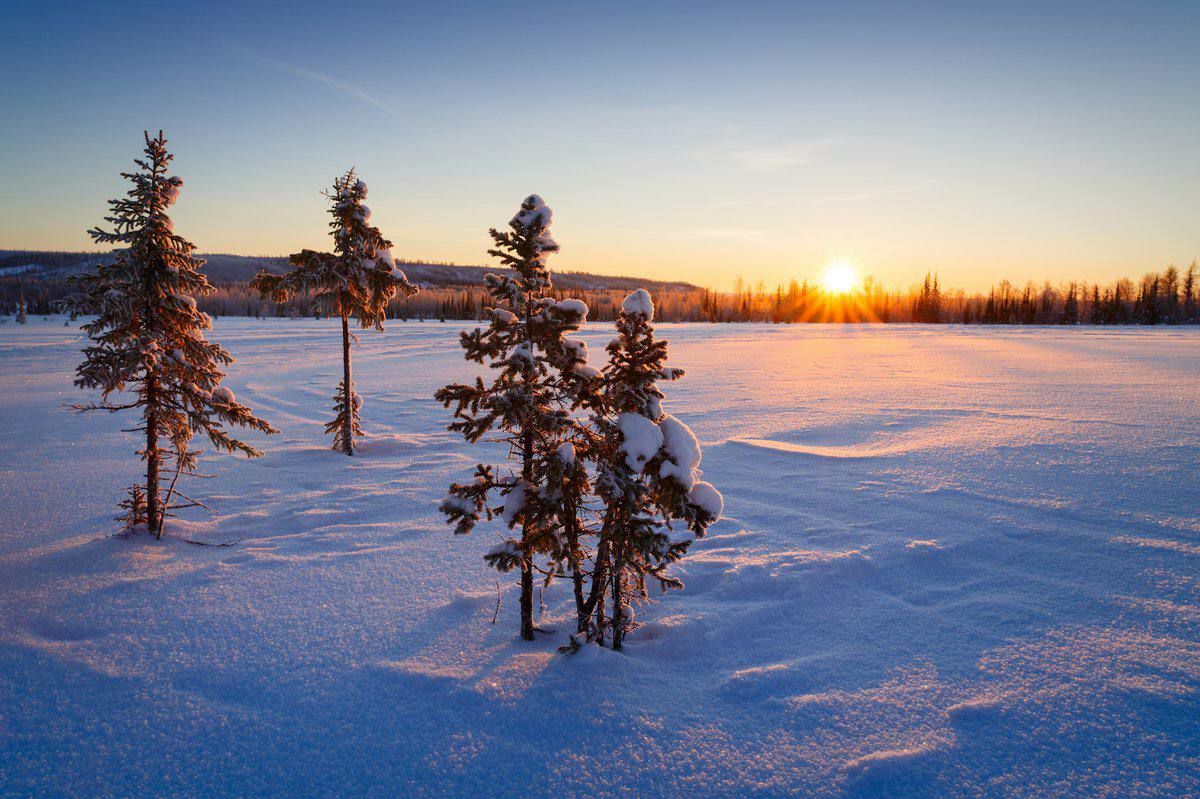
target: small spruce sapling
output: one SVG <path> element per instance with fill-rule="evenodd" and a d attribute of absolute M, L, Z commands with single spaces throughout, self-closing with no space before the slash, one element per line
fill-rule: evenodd
<path fill-rule="evenodd" d="M 586 321 L 587 305 L 572 299 L 557 301 L 547 295 L 552 284 L 545 260 L 560 248 L 550 235 L 552 212 L 536 194 L 525 200 L 505 231 L 490 230 L 495 247 L 488 251 L 514 274 L 486 276 L 486 286 L 497 306 L 486 310 L 487 325 L 460 334 L 466 360 L 489 366 L 495 375 L 489 385 L 480 376 L 472 383 L 451 384 L 437 391 L 436 398 L 455 413 L 449 428 L 474 444 L 484 438 L 508 444 L 514 464 L 510 474 L 502 474 L 492 465 L 478 464 L 473 482 L 453 485 L 440 507 L 458 534 L 468 534 L 481 519 L 500 518 L 508 530 L 520 530 L 516 537 L 507 536 L 484 557 L 490 565 L 502 572 L 520 569 L 521 637 L 534 640 L 533 583 L 536 556 L 544 554 L 555 560 L 565 557 L 564 517 L 579 491 L 581 473 L 566 447 L 578 426 L 570 411 L 599 376 L 586 365 L 586 347 L 566 336 Z"/>
<path fill-rule="evenodd" d="M 699 441 L 685 424 L 662 410 L 663 394 L 657 382 L 682 378 L 683 370 L 667 367 L 668 342 L 654 338 L 652 297 L 642 288 L 625 298 L 616 321 L 618 336 L 608 345 L 609 361 L 603 372 L 600 403 L 592 423 L 598 439 L 594 455 L 597 467 L 596 490 L 604 506 L 595 577 L 602 595 L 606 588 L 612 604 L 611 626 L 613 650 L 620 650 L 633 620 L 633 605 L 638 598 L 646 598 L 646 578 L 656 580 L 663 590 L 683 585 L 665 569 L 684 555 L 695 537 L 702 536 L 723 510 L 723 499 L 712 485 L 701 480 Z M 605 625 L 603 600 L 597 606 L 596 630 L 602 640 Z M 689 531 L 672 531 L 671 522 L 682 521 Z"/>
<path fill-rule="evenodd" d="M 361 421 L 362 397 L 356 392 L 352 376 L 350 347 L 355 338 L 350 332 L 349 319 L 354 316 L 363 329 L 383 330 L 388 302 L 400 292 L 410 297 L 418 292 L 391 256 L 391 242 L 385 239 L 378 228 L 370 225 L 371 211 L 364 203 L 368 186 L 352 170 L 334 180 L 333 189 L 324 193 L 331 203 L 329 225 L 335 244 L 333 254 L 305 249 L 290 256 L 291 271 L 279 276 L 262 270 L 251 282 L 251 287 L 276 303 L 285 303 L 299 294 L 314 292 L 313 312 L 341 319 L 343 375 L 334 396 L 334 419 L 326 425 L 325 432 L 333 435 L 333 447 L 352 457 L 355 438 L 362 436 Z"/>
<path fill-rule="evenodd" d="M 175 491 L 179 475 L 193 473 L 200 452 L 189 447 L 193 434 L 203 432 L 217 449 L 257 458 L 262 452 L 228 434 L 225 424 L 246 427 L 270 434 L 278 431 L 236 400 L 232 391 L 221 385 L 224 367 L 234 362 L 229 353 L 203 335 L 212 325 L 209 317 L 197 309 L 195 298 L 214 291 L 199 269 L 205 262 L 193 256 L 195 245 L 175 233 L 168 211 L 180 194 L 182 179 L 166 175 L 172 159 L 161 131 L 155 139 L 145 134 L 145 159 L 136 159 L 137 171 L 121 175 L 133 185 L 125 197 L 109 201 L 111 230 L 95 228 L 88 232 L 96 243 L 120 246 L 112 262 L 68 280 L 75 292 L 63 304 L 73 314 L 96 314 L 95 319 L 82 326 L 92 343 L 84 349 L 84 361 L 76 368 L 76 386 L 101 390 L 101 402 L 74 405 L 79 412 L 137 410 L 143 418 L 136 430 L 145 433 L 145 446 L 139 453 L 146 464 L 146 482 L 132 487 L 121 518 L 132 528 L 143 525 L 160 539 L 169 509 L 200 504 Z M 164 496 L 160 480 L 171 462 L 175 471 Z M 183 505 L 171 505 L 176 494 L 187 500 Z"/>

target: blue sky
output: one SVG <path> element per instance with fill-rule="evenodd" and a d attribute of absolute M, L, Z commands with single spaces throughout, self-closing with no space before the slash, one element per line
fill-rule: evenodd
<path fill-rule="evenodd" d="M 1 13 L 7 42 L 0 54 L 0 93 L 7 111 L 0 135 L 0 248 L 82 248 L 139 147 L 141 130 L 165 128 L 186 183 L 176 227 L 205 250 L 274 255 L 327 245 L 321 188 L 353 164 L 369 182 L 375 220 L 406 257 L 483 263 L 487 227 L 505 223 L 524 193 L 540 192 L 556 210 L 557 267 L 685 280 L 726 288 L 739 274 L 751 282 L 818 276 L 829 261 L 846 260 L 891 285 L 906 286 L 933 269 L 950 285 L 978 289 L 997 279 L 1105 280 L 1200 256 L 1200 3 L 1041 4 L 607 4 L 395 3 L 239 5 L 60 2 L 52 7 L 10 2 Z"/>

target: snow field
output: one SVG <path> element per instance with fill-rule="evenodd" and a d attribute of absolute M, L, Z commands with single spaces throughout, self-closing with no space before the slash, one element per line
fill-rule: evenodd
<path fill-rule="evenodd" d="M 215 477 L 189 485 L 218 511 L 175 522 L 166 541 L 108 538 L 122 488 L 136 480 L 135 439 L 121 415 L 74 416 L 59 405 L 85 396 L 70 384 L 81 341 L 78 330 L 38 319 L 0 329 L 0 796 L 462 796 L 1200 796 L 1200 330 L 658 325 L 686 378 L 665 386 L 667 411 L 685 419 L 704 447 L 703 476 L 723 492 L 726 514 L 678 567 L 687 588 L 640 609 L 624 655 L 591 647 L 568 659 L 555 653 L 571 628 L 568 585 L 546 589 L 540 625 L 558 631 L 530 645 L 517 640 L 515 580 L 500 575 L 501 608 L 495 625 L 497 577 L 481 560 L 503 537 L 498 524 L 456 539 L 436 511 L 450 480 L 465 480 L 484 453 L 443 430 L 450 415 L 431 398 L 438 385 L 471 376 L 457 349 L 457 323 L 390 323 L 386 334 L 366 336 L 355 354 L 355 381 L 367 401 L 361 456 L 345 458 L 320 434 L 340 372 L 337 325 L 309 320 L 218 319 L 212 335 L 238 359 L 225 381 L 236 396 L 283 431 L 278 437 L 249 436 L 267 452 L 255 462 L 210 454 L 203 467 Z M 577 336 L 601 354 L 612 327 L 588 324 Z M 240 544 L 225 548 L 188 546 L 181 538 Z M 690 462 L 689 441 L 679 440 L 679 466 Z"/>

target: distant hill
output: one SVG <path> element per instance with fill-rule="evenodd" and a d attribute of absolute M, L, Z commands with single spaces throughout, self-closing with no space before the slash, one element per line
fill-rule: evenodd
<path fill-rule="evenodd" d="M 57 282 L 91 268 L 111 257 L 111 253 L 0 250 L 0 278 L 20 278 L 25 281 L 44 282 Z M 287 269 L 287 257 L 200 254 L 207 261 L 203 270 L 212 283 L 222 285 L 246 283 L 261 269 L 280 274 Z M 502 268 L 469 265 L 435 264 L 420 262 L 399 262 L 412 282 L 427 287 L 477 286 L 483 284 L 485 274 L 504 272 Z M 682 282 L 659 281 L 633 277 L 595 275 L 579 272 L 556 272 L 554 278 L 557 287 L 569 290 L 632 290 L 640 287 L 652 291 L 693 290 L 698 287 Z"/>

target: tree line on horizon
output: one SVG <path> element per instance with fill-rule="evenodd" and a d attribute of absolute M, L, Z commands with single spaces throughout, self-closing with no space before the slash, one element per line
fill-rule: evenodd
<path fill-rule="evenodd" d="M 862 288 L 845 297 L 832 296 L 815 284 L 801 279 L 769 289 L 763 284 L 722 292 L 701 288 L 663 288 L 655 293 L 657 319 L 663 322 L 863 323 L 867 322 L 990 325 L 1200 325 L 1200 269 L 1194 261 L 1185 271 L 1173 265 L 1138 279 L 1123 278 L 1106 284 L 1073 281 L 1062 285 L 1027 283 L 1020 287 L 1004 279 L 984 293 L 944 290 L 932 272 L 921 285 L 908 290 L 889 290 L 868 278 Z M 388 301 L 387 316 L 399 320 L 481 320 L 491 298 L 485 286 L 422 286 L 419 296 L 400 296 Z M 246 282 L 214 284 L 212 293 L 198 299 L 200 309 L 213 316 L 315 318 L 323 315 L 314 298 L 300 293 L 280 303 L 264 297 Z M 23 298 L 28 315 L 45 316 L 62 311 L 61 300 L 69 293 L 65 282 L 48 282 L 22 276 L 0 276 L 0 316 L 15 316 Z M 578 289 L 568 292 L 589 305 L 591 321 L 615 321 L 627 289 Z M 561 298 L 569 293 L 555 288 L 549 294 Z"/>

